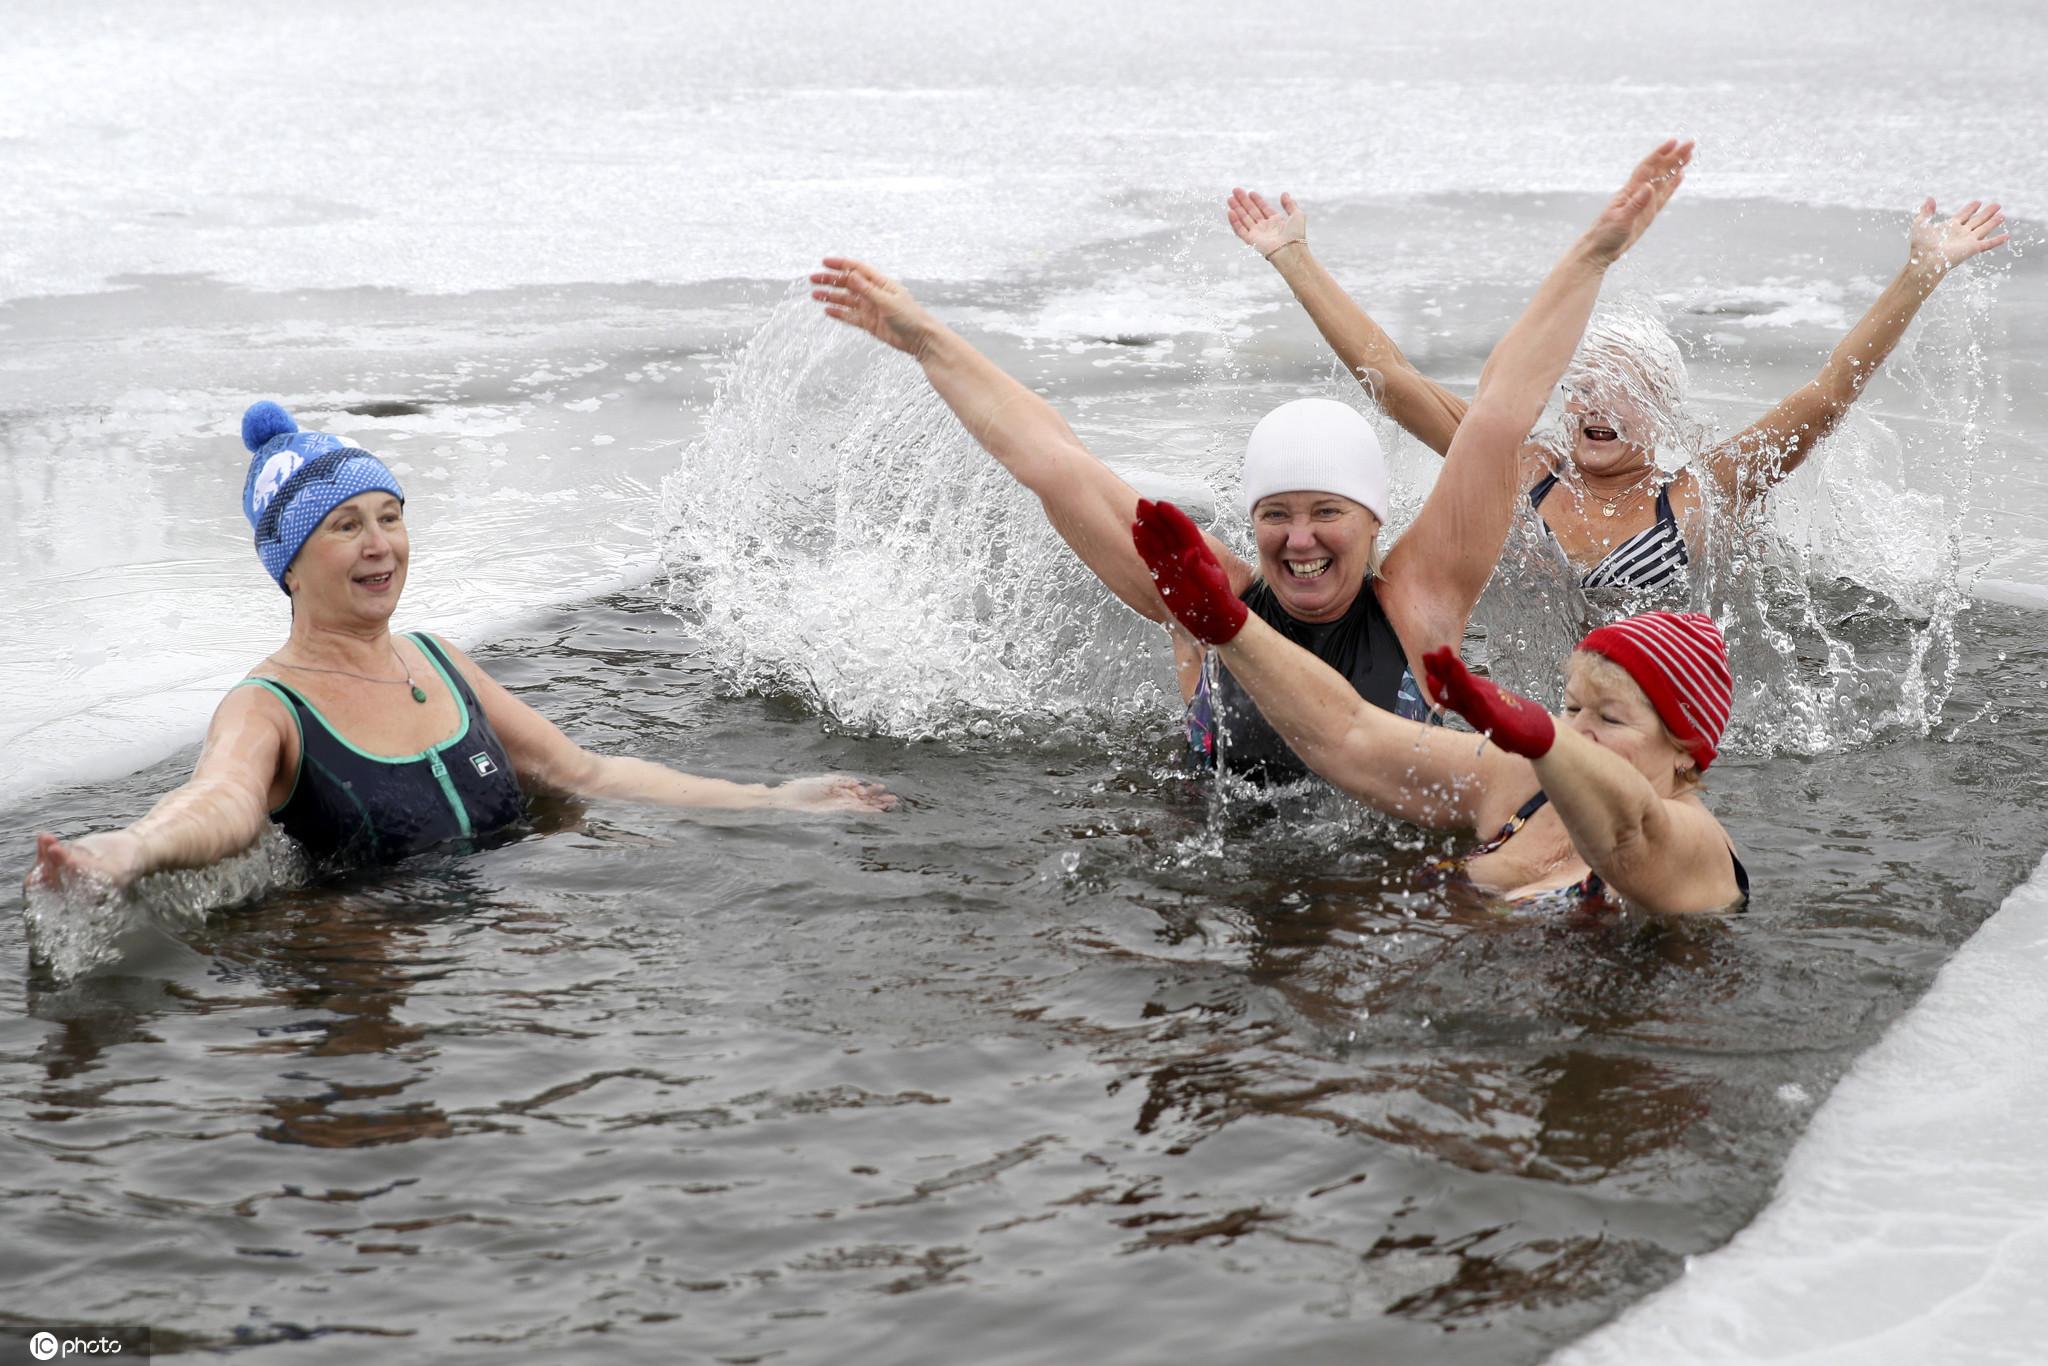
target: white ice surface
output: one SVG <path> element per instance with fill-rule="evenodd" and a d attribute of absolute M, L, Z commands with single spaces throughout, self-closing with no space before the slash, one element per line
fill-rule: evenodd
<path fill-rule="evenodd" d="M 1695 1260 L 1680 1280 L 1552 1359 L 1551 1366 L 1659 1363 L 1796 1363 L 1800 1366 L 1921 1366 L 1925 1363 L 2036 1363 L 2048 1359 L 2048 995 L 2048 860 L 1943 968 L 1929 994 L 1852 1067 L 1817 1114 L 1786 1166 L 1772 1204 L 1725 1248 Z"/>

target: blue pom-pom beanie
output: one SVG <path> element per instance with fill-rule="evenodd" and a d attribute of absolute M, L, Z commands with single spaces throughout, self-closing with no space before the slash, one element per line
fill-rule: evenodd
<path fill-rule="evenodd" d="M 284 590 L 284 574 L 307 538 L 337 506 L 366 492 L 383 491 L 403 501 L 405 496 L 396 478 L 377 457 L 326 433 L 301 431 L 287 412 L 275 402 L 263 401 L 250 406 L 242 420 L 242 439 L 252 456 L 243 489 L 243 508 L 254 533 L 256 551 L 267 572 Z"/>

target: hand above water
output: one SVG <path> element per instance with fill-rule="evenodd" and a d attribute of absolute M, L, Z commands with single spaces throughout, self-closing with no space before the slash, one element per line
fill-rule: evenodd
<path fill-rule="evenodd" d="M 1443 646 L 1426 653 L 1423 660 L 1431 692 L 1504 750 L 1535 760 L 1550 751 L 1555 739 L 1555 721 L 1539 704 L 1470 673 L 1451 646 Z"/>
<path fill-rule="evenodd" d="M 864 331 L 896 349 L 921 359 L 931 339 L 942 325 L 923 309 L 901 284 L 858 261 L 837 256 L 822 258 L 823 269 L 810 275 L 813 299 L 825 304 L 826 315 Z"/>
<path fill-rule="evenodd" d="M 47 833 L 38 834 L 35 861 L 23 882 L 24 893 L 40 888 L 58 892 L 96 882 L 117 890 L 126 886 L 138 876 L 144 847 L 138 837 L 124 830 L 91 834 L 69 842 Z"/>
<path fill-rule="evenodd" d="M 1584 240 L 1599 258 L 1610 264 L 1624 254 L 1640 238 L 1682 182 L 1685 168 L 1693 156 L 1694 142 L 1669 139 L 1644 158 L 1588 230 Z"/>
<path fill-rule="evenodd" d="M 1943 274 L 1971 257 L 2005 244 L 2010 240 L 2010 233 L 1997 232 L 2005 221 L 2000 204 L 1972 200 L 1948 220 L 1938 219 L 1935 199 L 1928 197 L 1912 222 L 1909 238 L 1909 266 Z"/>
<path fill-rule="evenodd" d="M 1296 244 L 1306 246 L 1306 215 L 1290 194 L 1282 193 L 1280 211 L 1276 212 L 1259 193 L 1235 187 L 1226 201 L 1226 213 L 1234 234 L 1270 261 L 1281 248 Z"/>
<path fill-rule="evenodd" d="M 1249 611 L 1231 588 L 1229 578 L 1197 526 L 1175 504 L 1139 498 L 1132 537 L 1167 608 L 1190 633 L 1206 644 L 1223 645 L 1240 633 Z"/>
<path fill-rule="evenodd" d="M 773 789 L 776 806 L 787 809 L 822 812 L 845 811 L 891 811 L 898 805 L 898 798 L 879 784 L 844 774 L 824 774 L 785 781 Z"/>

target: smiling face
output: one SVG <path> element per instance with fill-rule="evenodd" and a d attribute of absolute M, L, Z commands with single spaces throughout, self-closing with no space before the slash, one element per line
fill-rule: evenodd
<path fill-rule="evenodd" d="M 1268 495 L 1253 505 L 1252 518 L 1261 573 L 1285 611 L 1302 622 L 1323 622 L 1337 619 L 1352 607 L 1371 566 L 1381 522 L 1366 507 L 1340 495 L 1316 492 L 1291 492 Z"/>
<path fill-rule="evenodd" d="M 1646 694 L 1620 666 L 1600 655 L 1578 650 L 1567 661 L 1563 719 L 1569 729 L 1621 757 L 1645 776 L 1659 796 L 1671 796 L 1689 785 L 1698 768 L 1692 756 L 1665 727 Z"/>
<path fill-rule="evenodd" d="M 317 625 L 388 621 L 395 609 L 406 579 L 409 545 L 401 501 L 387 492 L 373 490 L 338 505 L 307 538 L 285 575 L 285 585 L 292 594 L 295 612 Z"/>

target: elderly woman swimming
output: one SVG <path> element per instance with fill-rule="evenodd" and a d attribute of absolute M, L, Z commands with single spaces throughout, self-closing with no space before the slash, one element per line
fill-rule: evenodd
<path fill-rule="evenodd" d="M 1388 478 L 1379 443 L 1363 415 L 1331 399 L 1283 404 L 1257 423 L 1246 448 L 1243 492 L 1258 550 L 1254 566 L 1214 539 L 1209 542 L 1237 595 L 1267 624 L 1333 666 L 1357 694 L 1376 707 L 1418 718 L 1429 712 L 1419 687 L 1422 651 L 1434 641 L 1457 640 L 1500 555 L 1513 514 L 1516 489 L 1488 423 L 1450 442 L 1443 471 L 1414 523 L 1381 554 Z M 1156 620 L 1167 620 L 1127 532 L 1139 495 L 1088 450 L 1052 408 L 922 309 L 902 286 L 857 261 L 833 256 L 811 279 L 828 313 L 911 355 L 969 433 L 1042 501 L 1051 524 L 1106 586 L 1131 608 Z M 1643 233 L 1680 183 L 1693 147 L 1669 140 L 1646 157 L 1588 230 L 1567 251 L 1488 364 L 1480 386 L 1489 411 L 1513 413 L 1516 441 L 1534 420 L 1584 327 L 1605 272 Z M 1226 665 L 1211 697 L 1199 645 L 1176 634 L 1176 658 L 1194 755 L 1214 762 L 1219 734 L 1228 765 L 1268 779 L 1299 776 L 1304 772 Z"/>
<path fill-rule="evenodd" d="M 1684 360 L 1663 328 L 1620 317 L 1595 323 L 1565 379 L 1567 402 L 1562 446 L 1532 438 L 1519 451 L 1520 484 L 1536 514 L 1585 587 L 1624 589 L 1661 597 L 1683 592 L 1706 522 L 1702 480 L 1711 481 L 1721 505 L 1739 508 L 1763 495 L 1795 470 L 1847 412 L 1933 291 L 1957 265 L 2007 242 L 2000 205 L 1972 201 L 1943 221 L 1930 197 L 1910 224 L 1907 261 L 1812 379 L 1742 432 L 1698 454 L 1690 466 L 1668 476 L 1656 463 L 1657 436 L 1670 436 L 1683 392 Z M 1362 307 L 1341 288 L 1307 246 L 1306 213 L 1286 194 L 1277 212 L 1262 196 L 1239 188 L 1225 202 L 1232 230 L 1278 270 L 1327 342 L 1397 423 L 1430 448 L 1446 455 L 1469 405 L 1418 370 Z"/>
<path fill-rule="evenodd" d="M 692 776 L 646 760 L 588 753 L 448 643 L 423 631 L 394 636 L 389 627 L 407 580 L 410 552 L 401 486 L 380 459 L 329 434 L 301 431 L 281 407 L 265 401 L 249 408 L 241 429 L 251 454 L 242 501 L 263 566 L 292 602 L 290 639 L 232 690 L 216 711 L 194 774 L 130 827 L 67 841 L 41 834 L 27 885 L 59 886 L 90 876 L 118 888 L 154 870 L 205 865 L 248 847 L 268 821 L 280 825 L 321 866 L 388 862 L 446 840 L 482 837 L 504 829 L 523 815 L 523 788 L 685 806 L 766 807 L 806 810 L 888 810 L 896 800 L 876 785 L 838 774 L 806 778 L 767 787 Z"/>
<path fill-rule="evenodd" d="M 1699 776 L 1713 760 L 1730 713 L 1733 691 L 1723 638 L 1711 619 L 1699 614 L 1645 613 L 1588 633 L 1568 661 L 1562 725 L 1536 703 L 1471 675 L 1448 645 L 1424 657 L 1434 692 L 1496 742 L 1475 750 L 1471 737 L 1390 715 L 1362 702 L 1336 673 L 1247 612 L 1198 528 L 1172 504 L 1140 500 L 1131 533 L 1166 605 L 1196 637 L 1217 648 L 1268 718 L 1314 770 L 1371 807 L 1429 827 L 1469 830 L 1488 836 L 1460 861 L 1473 883 L 1522 906 L 1582 907 L 1611 897 L 1653 912 L 1726 910 L 1747 896 L 1749 880 L 1731 841 L 1696 792 Z"/>

